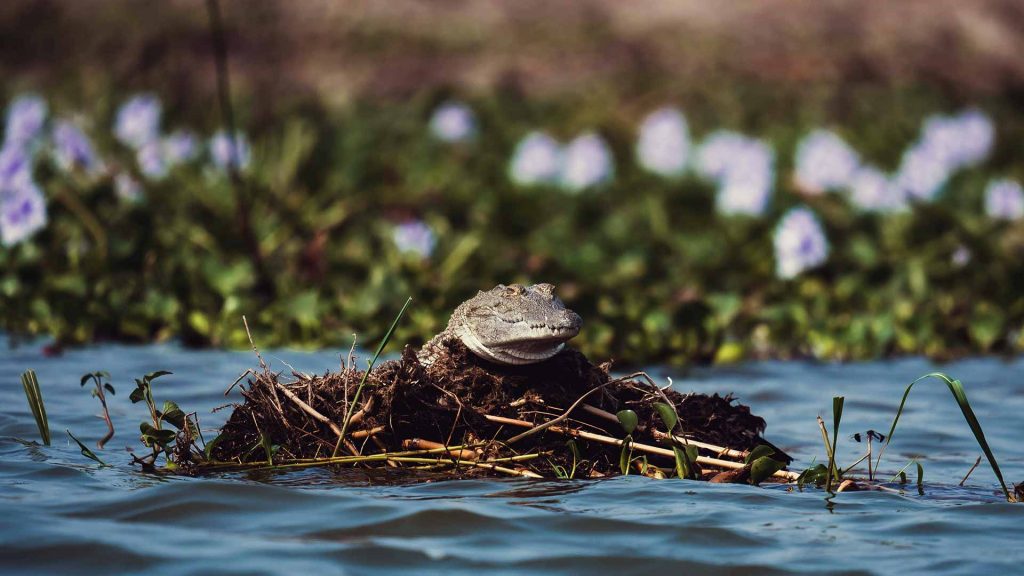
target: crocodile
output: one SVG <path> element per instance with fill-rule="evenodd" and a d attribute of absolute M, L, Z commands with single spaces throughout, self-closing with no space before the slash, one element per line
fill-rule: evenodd
<path fill-rule="evenodd" d="M 428 366 L 448 352 L 448 345 L 460 341 L 476 356 L 500 365 L 521 365 L 537 363 L 553 357 L 563 350 L 566 342 L 578 334 L 582 325 L 581 317 L 570 309 L 554 294 L 554 285 L 542 283 L 529 286 L 514 284 L 506 286 L 501 284 L 488 291 L 479 291 L 477 295 L 459 305 L 453 312 L 446 328 L 431 339 L 416 354 L 421 365 Z"/>

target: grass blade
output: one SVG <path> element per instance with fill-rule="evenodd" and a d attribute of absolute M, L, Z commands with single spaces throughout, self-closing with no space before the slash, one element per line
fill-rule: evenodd
<path fill-rule="evenodd" d="M 21 379 L 23 387 L 29 406 L 37 425 L 43 443 L 48 447 L 51 443 L 51 439 L 47 416 L 38 381 L 36 374 L 34 370 L 29 369 L 22 374 Z"/>
<path fill-rule="evenodd" d="M 962 383 L 958 380 L 953 379 L 943 373 L 935 372 L 920 377 L 907 386 L 902 398 L 898 409 L 885 441 L 879 452 L 875 467 L 877 469 L 880 459 L 886 448 L 892 440 L 894 432 L 910 392 L 914 385 L 929 378 L 935 378 L 945 382 L 961 410 L 963 415 L 997 478 L 1008 501 L 1014 501 L 1004 480 L 1001 471 L 985 437 L 979 421 L 969 403 Z"/>
<path fill-rule="evenodd" d="M 383 350 L 389 341 L 400 320 L 412 301 L 410 296 L 401 309 L 381 341 L 377 349 L 361 379 L 359 384 L 356 389 L 342 425 L 340 435 L 333 451 L 332 457 L 336 457 L 338 451 L 345 436 L 349 423 L 354 411 L 369 374 Z"/>

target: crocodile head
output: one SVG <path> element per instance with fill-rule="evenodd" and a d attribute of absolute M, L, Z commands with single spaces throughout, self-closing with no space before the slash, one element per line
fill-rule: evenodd
<path fill-rule="evenodd" d="M 499 285 L 464 302 L 453 312 L 448 328 L 476 355 L 496 363 L 516 365 L 536 363 L 552 357 L 562 350 L 566 341 L 576 336 L 583 323 L 579 315 L 565 307 L 564 303 L 553 294 L 554 286 L 550 284 L 539 284 L 527 287 L 514 284 L 509 286 Z"/>

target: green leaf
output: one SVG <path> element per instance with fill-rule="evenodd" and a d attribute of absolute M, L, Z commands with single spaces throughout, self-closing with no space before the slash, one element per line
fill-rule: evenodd
<path fill-rule="evenodd" d="M 167 371 L 157 371 L 146 374 L 143 378 L 146 382 L 151 382 L 156 379 L 163 376 L 173 374 L 173 372 Z"/>
<path fill-rule="evenodd" d="M 802 489 L 803 485 L 807 483 L 811 483 L 817 486 L 820 486 L 824 484 L 829 472 L 827 467 L 823 464 L 820 463 L 815 466 L 809 468 L 800 473 L 797 479 L 797 484 L 799 489 Z"/>
<path fill-rule="evenodd" d="M 673 407 L 663 402 L 658 402 L 653 405 L 665 425 L 667 432 L 671 434 L 675 427 L 678 421 L 678 417 Z"/>
<path fill-rule="evenodd" d="M 631 447 L 632 441 L 631 436 L 628 436 L 624 439 L 620 453 L 620 470 L 623 475 L 628 475 L 629 471 L 629 467 L 632 451 Z"/>
<path fill-rule="evenodd" d="M 762 457 L 771 456 L 775 454 L 775 450 L 769 446 L 763 444 L 756 447 L 748 453 L 744 460 L 744 464 L 748 464 Z"/>
<path fill-rule="evenodd" d="M 90 449 L 75 437 L 70 431 L 71 430 L 66 430 L 66 432 L 71 439 L 80 447 L 81 454 L 86 457 L 95 461 L 102 466 L 109 466 L 104 462 Z"/>
<path fill-rule="evenodd" d="M 114 387 L 110 384 L 105 382 L 104 386 L 104 390 L 105 388 L 111 395 L 115 395 L 115 391 Z"/>
<path fill-rule="evenodd" d="M 770 477 L 776 472 L 783 468 L 785 464 L 767 456 L 763 456 L 753 461 L 751 465 L 750 478 L 750 483 L 755 486 L 759 485 L 762 481 Z"/>
<path fill-rule="evenodd" d="M 162 419 L 180 430 L 184 427 L 186 419 L 186 415 L 177 404 L 171 401 L 164 401 L 163 408 L 161 415 Z"/>
<path fill-rule="evenodd" d="M 147 422 L 140 423 L 141 440 L 146 447 L 156 445 L 166 449 L 167 445 L 174 441 L 176 434 L 173 430 L 161 429 L 157 429 Z"/>
<path fill-rule="evenodd" d="M 225 439 L 226 435 L 222 433 L 213 438 L 210 442 L 206 443 L 204 450 L 204 454 L 207 460 L 212 460 L 212 453 L 216 446 Z"/>
<path fill-rule="evenodd" d="M 140 382 L 142 381 L 136 380 L 137 383 L 139 383 L 138 387 L 131 392 L 129 398 L 132 403 L 136 403 L 140 402 L 145 401 L 146 398 L 145 385 Z"/>
<path fill-rule="evenodd" d="M 616 415 L 625 432 L 629 435 L 631 435 L 638 425 L 638 416 L 633 410 L 625 409 L 618 412 Z"/>

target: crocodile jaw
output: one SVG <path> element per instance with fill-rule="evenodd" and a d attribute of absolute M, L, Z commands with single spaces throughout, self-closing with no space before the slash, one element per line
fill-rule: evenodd
<path fill-rule="evenodd" d="M 471 329 L 463 326 L 458 331 L 458 338 L 477 356 L 496 363 L 510 365 L 523 365 L 537 363 L 548 359 L 556 355 L 564 349 L 565 341 L 573 337 L 578 333 L 578 329 L 570 330 L 562 330 L 546 328 L 536 331 L 536 337 L 495 344 L 488 346 L 481 342 Z"/>

